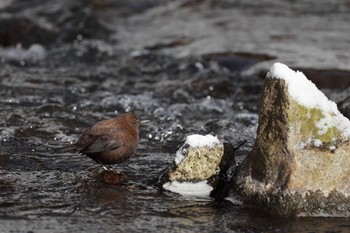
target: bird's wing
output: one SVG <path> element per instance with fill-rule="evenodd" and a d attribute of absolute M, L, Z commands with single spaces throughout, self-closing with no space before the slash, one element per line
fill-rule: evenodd
<path fill-rule="evenodd" d="M 111 137 L 109 133 L 105 133 L 109 131 L 110 132 L 116 129 L 110 128 L 109 129 L 103 130 L 97 131 L 89 129 L 84 132 L 82 136 L 77 143 L 78 148 L 81 153 L 96 153 L 111 150 L 113 150 L 123 145 L 123 141 L 114 137 Z"/>
<path fill-rule="evenodd" d="M 96 153 L 105 151 L 112 150 L 116 149 L 122 145 L 122 141 L 120 140 L 107 139 L 102 137 L 103 136 L 95 136 L 95 140 L 92 140 L 90 144 L 87 145 L 79 151 L 82 153 Z"/>

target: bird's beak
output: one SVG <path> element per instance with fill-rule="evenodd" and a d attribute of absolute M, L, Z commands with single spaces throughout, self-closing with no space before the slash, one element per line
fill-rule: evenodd
<path fill-rule="evenodd" d="M 139 123 L 142 124 L 144 124 L 150 122 L 150 120 L 143 120 Z"/>

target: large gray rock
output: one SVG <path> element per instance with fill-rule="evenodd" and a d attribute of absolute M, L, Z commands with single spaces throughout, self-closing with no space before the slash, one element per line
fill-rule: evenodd
<path fill-rule="evenodd" d="M 282 64 L 276 63 L 271 68 L 266 78 L 261 100 L 257 138 L 253 148 L 240 168 L 236 182 L 236 190 L 242 199 L 256 207 L 260 208 L 272 214 L 283 215 L 314 215 L 349 216 L 350 206 L 350 121 L 338 111 L 335 103 L 331 101 L 310 82 L 301 72 L 295 72 Z"/>

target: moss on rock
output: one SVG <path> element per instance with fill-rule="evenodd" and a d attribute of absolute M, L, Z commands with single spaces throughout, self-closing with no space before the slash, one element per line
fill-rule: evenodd
<path fill-rule="evenodd" d="M 218 174 L 219 170 L 219 165 L 224 152 L 223 144 L 215 144 L 215 145 L 211 147 L 206 146 L 200 147 L 191 147 L 185 144 L 185 145 L 179 149 L 182 150 L 182 153 L 185 153 L 184 158 L 173 170 L 169 172 L 169 180 L 172 181 L 181 181 L 179 182 L 190 181 L 195 182 L 197 181 L 206 180 L 212 176 Z"/>
<path fill-rule="evenodd" d="M 289 109 L 288 107 L 287 113 L 289 121 L 290 130 L 292 130 L 299 135 L 301 142 L 304 142 L 304 145 L 310 144 L 311 146 L 315 144 L 315 140 L 322 142 L 322 146 L 315 146 L 317 147 L 328 148 L 333 145 L 335 145 L 340 142 L 337 139 L 341 138 L 341 132 L 335 126 L 329 127 L 325 133 L 321 133 L 317 125 L 318 122 L 325 118 L 324 113 L 318 108 L 308 108 L 303 106 L 299 104 L 294 100 L 290 100 Z"/>

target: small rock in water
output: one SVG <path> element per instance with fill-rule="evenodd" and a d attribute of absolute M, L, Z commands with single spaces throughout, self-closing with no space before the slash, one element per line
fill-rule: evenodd
<path fill-rule="evenodd" d="M 175 165 L 170 169 L 166 175 L 167 182 L 163 186 L 164 189 L 187 196 L 194 196 L 209 197 L 210 193 L 213 189 L 213 188 L 208 180 L 212 179 L 219 174 L 220 168 L 219 166 L 224 152 L 224 147 L 222 142 L 221 142 L 215 137 L 211 135 L 189 135 L 187 138 L 183 146 L 176 152 Z"/>
<path fill-rule="evenodd" d="M 262 208 L 271 214 L 284 215 L 311 215 L 350 216 L 350 184 L 349 180 L 350 168 L 350 121 L 339 112 L 335 103 L 331 101 L 310 81 L 300 72 L 296 72 L 290 69 L 285 65 L 276 62 L 271 68 L 266 78 L 262 96 L 259 117 L 259 124 L 256 141 L 252 150 L 247 157 L 239 171 L 236 182 L 238 194 L 245 200 Z"/>
<path fill-rule="evenodd" d="M 127 176 L 124 175 L 124 174 L 109 170 L 105 170 L 98 174 L 98 178 L 101 182 L 112 185 L 120 185 L 127 180 Z"/>

